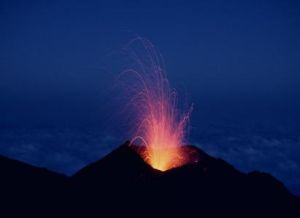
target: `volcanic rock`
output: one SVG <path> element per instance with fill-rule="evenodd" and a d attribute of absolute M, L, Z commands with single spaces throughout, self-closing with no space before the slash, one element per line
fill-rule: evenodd
<path fill-rule="evenodd" d="M 15 208 L 7 212 L 13 214 L 23 214 L 30 213 L 37 216 L 46 213 L 56 216 L 57 214 L 69 216 L 82 214 L 83 217 L 98 216 L 105 214 L 115 214 L 144 216 L 143 214 L 158 216 L 164 213 L 169 216 L 182 214 L 188 217 L 192 216 L 207 217 L 234 216 L 239 217 L 249 215 L 260 217 L 264 215 L 269 216 L 300 217 L 300 199 L 289 192 L 282 183 L 269 174 L 260 172 L 242 173 L 224 160 L 212 157 L 200 149 L 194 146 L 185 146 L 186 152 L 190 153 L 193 160 L 189 164 L 163 172 L 154 169 L 141 158 L 137 151 L 139 147 L 132 145 L 127 142 L 103 158 L 86 166 L 71 177 L 67 177 L 47 170 L 31 166 L 21 162 L 2 157 L 0 159 L 0 168 L 1 178 L 0 183 L 1 197 L 0 195 L 2 209 Z"/>

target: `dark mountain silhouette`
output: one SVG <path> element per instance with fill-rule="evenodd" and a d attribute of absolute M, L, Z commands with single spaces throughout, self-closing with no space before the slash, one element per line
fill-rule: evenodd
<path fill-rule="evenodd" d="M 282 183 L 267 173 L 255 172 L 246 174 L 240 172 L 223 160 L 212 157 L 193 145 L 183 147 L 193 160 L 190 164 L 163 172 L 154 169 L 144 162 L 137 152 L 143 148 L 125 143 L 102 159 L 88 165 L 71 177 L 68 177 L 6 158 L 0 156 L 1 192 L 1 207 L 11 214 L 28 214 L 40 216 L 46 215 L 63 216 L 81 215 L 87 217 L 92 214 L 98 216 L 105 214 L 116 214 L 145 216 L 143 215 L 160 216 L 165 213 L 169 216 L 183 214 L 184 216 L 209 217 L 215 216 L 224 217 L 229 215 L 243 217 L 248 215 L 257 216 L 270 216 L 299 217 L 300 205 L 299 198 L 289 193 Z"/>
<path fill-rule="evenodd" d="M 67 177 L 63 175 L 49 171 L 47 169 L 35 167 L 19 161 L 0 156 L 0 217 L 8 217 L 2 214 L 6 214 L 11 216 L 16 215 L 22 215 L 22 217 L 28 214 L 35 214 L 37 215 L 42 211 L 49 207 L 52 201 L 55 202 L 55 199 L 59 199 L 61 194 L 58 190 L 64 190 L 65 182 L 67 181 Z"/>

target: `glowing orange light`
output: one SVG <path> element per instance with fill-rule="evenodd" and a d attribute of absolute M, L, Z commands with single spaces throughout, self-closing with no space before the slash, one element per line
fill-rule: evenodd
<path fill-rule="evenodd" d="M 188 159 L 181 148 L 184 143 L 185 135 L 187 124 L 191 110 L 185 113 L 181 114 L 177 107 L 177 101 L 175 89 L 171 89 L 164 70 L 162 67 L 162 58 L 151 43 L 144 39 L 138 38 L 130 43 L 127 49 L 136 63 L 136 67 L 125 71 L 126 75 L 131 72 L 137 80 L 130 89 L 132 96 L 130 101 L 130 105 L 135 110 L 136 122 L 137 123 L 132 143 L 138 141 L 141 145 L 145 146 L 145 150 L 140 153 L 145 161 L 154 168 L 162 171 L 181 166 L 187 163 Z M 141 45 L 142 55 L 139 54 L 140 50 L 133 46 L 134 43 Z"/>

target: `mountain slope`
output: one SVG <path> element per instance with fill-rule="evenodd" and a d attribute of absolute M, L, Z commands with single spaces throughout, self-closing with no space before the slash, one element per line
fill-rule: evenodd
<path fill-rule="evenodd" d="M 260 217 L 264 215 L 269 216 L 281 215 L 285 217 L 299 217 L 300 204 L 299 197 L 292 196 L 280 181 L 268 174 L 259 172 L 254 172 L 247 174 L 240 172 L 223 160 L 209 156 L 203 151 L 193 146 L 186 146 L 182 148 L 191 156 L 191 164 L 163 172 L 154 169 L 144 162 L 138 153 L 143 148 L 131 145 L 127 142 L 119 147 L 102 159 L 88 165 L 71 177 L 68 177 L 6 158 L 0 156 L 0 173 L 1 209 L 14 208 L 19 210 L 9 210 L 10 213 L 35 215 L 40 217 L 46 212 L 54 216 L 65 216 L 80 215 L 87 217 L 97 215 L 122 213 L 124 215 L 137 215 L 146 214 L 154 216 L 164 213 L 171 215 L 177 215 L 182 213 L 186 216 L 210 217 L 215 216 L 234 216 L 243 217 L 247 214 Z"/>
<path fill-rule="evenodd" d="M 165 172 L 161 172 L 153 169 L 144 162 L 135 151 L 141 148 L 134 146 L 130 146 L 125 143 L 103 159 L 89 165 L 81 170 L 72 177 L 70 182 L 74 184 L 74 192 L 76 192 L 85 199 L 90 198 L 105 199 L 103 205 L 122 205 L 126 209 L 129 205 L 133 205 L 143 211 L 147 211 L 154 206 L 155 210 L 166 211 L 170 214 L 184 210 L 194 214 L 200 210 L 204 213 L 210 213 L 211 209 L 219 209 L 231 212 L 239 212 L 245 210 L 250 210 L 255 215 L 259 212 L 265 211 L 267 214 L 290 213 L 299 213 L 300 203 L 299 199 L 288 192 L 288 191 L 280 181 L 268 174 L 259 172 L 254 172 L 247 174 L 240 172 L 223 160 L 214 158 L 208 155 L 200 149 L 193 146 L 187 146 L 185 147 L 194 159 L 192 163 L 179 168 L 172 169 Z M 99 204 L 88 203 L 89 210 L 97 210 Z"/>

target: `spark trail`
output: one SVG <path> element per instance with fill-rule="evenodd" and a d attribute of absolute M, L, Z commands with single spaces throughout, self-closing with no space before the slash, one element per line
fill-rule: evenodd
<path fill-rule="evenodd" d="M 129 88 L 130 96 L 129 107 L 134 111 L 135 121 L 136 125 L 131 143 L 136 143 L 143 146 L 139 153 L 145 161 L 154 168 L 162 171 L 181 166 L 189 162 L 188 158 L 182 147 L 185 143 L 185 137 L 191 109 L 184 113 L 180 112 L 177 102 L 177 95 L 175 90 L 171 88 L 164 69 L 162 58 L 151 42 L 145 39 L 139 38 L 130 42 L 126 48 L 126 50 L 134 60 L 135 66 L 123 72 L 123 75 L 129 76 L 133 76 L 134 79 Z"/>

